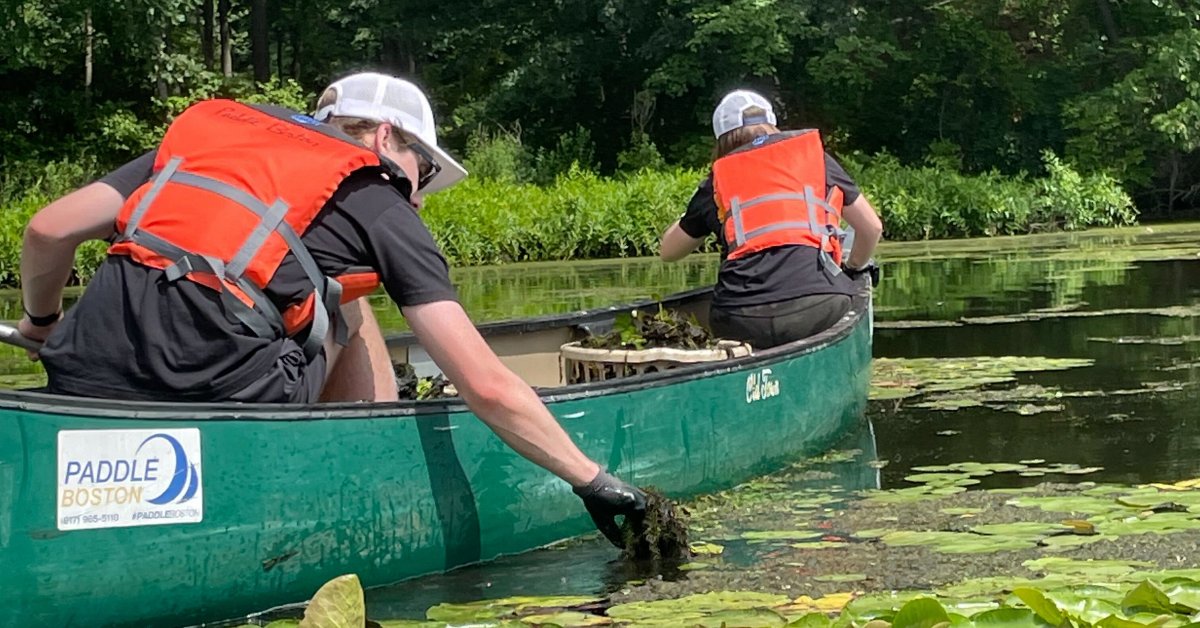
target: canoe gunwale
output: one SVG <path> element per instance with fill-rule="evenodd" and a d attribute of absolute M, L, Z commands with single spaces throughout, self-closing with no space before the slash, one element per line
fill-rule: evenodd
<path fill-rule="evenodd" d="M 400 418 L 470 412 L 461 398 L 375 403 L 342 402 L 316 405 L 248 403 L 192 403 L 84 398 L 29 391 L 0 390 L 0 409 L 46 414 L 79 416 L 100 419 L 242 421 L 298 421 L 332 419 Z M 636 391 L 768 365 L 822 350 L 847 338 L 866 319 L 870 295 L 865 293 L 852 299 L 851 315 L 819 334 L 743 357 L 717 362 L 705 362 L 633 377 L 548 388 L 535 389 L 544 402 L 548 404 Z M 607 320 L 617 313 L 656 305 L 687 302 L 705 296 L 712 289 L 702 288 L 670 296 L 661 300 L 607 307 L 590 311 L 491 323 L 479 327 L 484 336 L 540 330 L 557 326 L 579 325 Z M 408 342 L 410 335 L 388 338 L 389 345 Z"/>

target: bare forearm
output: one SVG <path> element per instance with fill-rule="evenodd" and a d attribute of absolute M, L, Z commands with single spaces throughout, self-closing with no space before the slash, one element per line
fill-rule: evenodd
<path fill-rule="evenodd" d="M 469 406 L 506 444 L 525 458 L 546 469 L 574 486 L 583 486 L 592 480 L 599 471 L 598 465 L 590 459 L 577 447 L 533 391 L 518 379 L 509 389 L 510 393 L 492 402 L 468 399 Z"/>
<path fill-rule="evenodd" d="M 73 268 L 76 247 L 73 243 L 41 236 L 28 229 L 25 234 L 21 262 L 21 282 L 24 307 L 31 313 L 38 316 L 51 314 L 60 310 L 63 288 L 70 278 Z"/>
<path fill-rule="evenodd" d="M 856 231 L 852 250 L 847 261 L 847 265 L 852 268 L 862 268 L 869 262 L 881 238 L 881 233 L 878 229 L 867 233 L 860 233 Z"/>

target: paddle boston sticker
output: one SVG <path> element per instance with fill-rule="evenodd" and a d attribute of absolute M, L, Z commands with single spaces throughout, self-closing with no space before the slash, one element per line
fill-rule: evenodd
<path fill-rule="evenodd" d="M 57 523 L 58 530 L 69 530 L 201 522 L 203 513 L 203 500 L 200 433 L 196 428 L 157 430 L 71 430 L 58 432 Z"/>

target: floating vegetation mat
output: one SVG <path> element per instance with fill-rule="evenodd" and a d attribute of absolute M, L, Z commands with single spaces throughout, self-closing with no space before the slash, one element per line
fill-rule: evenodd
<path fill-rule="evenodd" d="M 971 407 L 984 407 L 1026 415 L 1061 411 L 1065 407 L 1057 400 L 1078 394 L 1035 385 L 1014 386 L 1018 373 L 1062 370 L 1092 366 L 1091 359 L 1061 359 L 1020 356 L 997 357 L 892 359 L 880 358 L 874 359 L 870 398 L 877 401 L 914 399 L 908 404 L 914 407 L 941 410 L 954 410 Z"/>
<path fill-rule="evenodd" d="M 607 596 L 516 597 L 433 606 L 422 619 L 363 621 L 362 592 L 353 575 L 336 579 L 316 594 L 303 619 L 273 621 L 271 628 L 409 627 L 648 626 L 797 626 L 805 628 L 934 628 L 938 626 L 1122 628 L 1191 626 L 1200 621 L 1200 480 L 1132 486 L 1094 483 L 1044 484 L 1024 489 L 978 490 L 974 482 L 991 475 L 1037 473 L 1061 477 L 1084 476 L 1098 469 L 1034 459 L 1016 462 L 969 462 L 913 468 L 905 479 L 912 488 L 858 491 L 832 485 L 804 488 L 825 475 L 843 474 L 861 452 L 849 451 L 821 458 L 691 503 L 692 563 L 704 565 L 673 581 L 655 580 L 631 584 Z"/>

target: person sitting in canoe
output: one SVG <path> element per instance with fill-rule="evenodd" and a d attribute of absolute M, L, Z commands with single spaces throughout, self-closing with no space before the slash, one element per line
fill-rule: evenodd
<path fill-rule="evenodd" d="M 25 315 L 17 327 L 25 337 L 45 342 L 40 352 L 51 393 L 102 398 L 172 401 L 226 401 L 309 404 L 321 401 L 395 401 L 398 394 L 386 344 L 365 297 L 381 283 L 403 313 L 417 338 L 471 408 L 508 446 L 571 484 L 604 534 L 619 543 L 616 515 L 638 517 L 645 510 L 645 494 L 605 472 L 579 450 L 528 385 L 499 361 L 459 305 L 445 259 L 418 214 L 423 196 L 461 181 L 468 173 L 437 144 L 432 110 L 424 93 L 408 80 L 363 72 L 339 80 L 325 89 L 313 117 L 279 107 L 210 100 L 192 105 L 172 122 L 158 148 L 40 209 L 25 232 L 21 271 Z M 108 255 L 76 304 L 64 317 L 61 300 L 78 245 L 93 238 L 109 241 Z"/>
<path fill-rule="evenodd" d="M 738 89 L 726 95 L 713 112 L 713 128 L 716 140 L 712 169 L 692 197 L 683 216 L 667 228 L 661 238 L 660 253 L 664 261 L 677 261 L 692 252 L 711 234 L 715 234 L 723 255 L 710 309 L 710 325 L 717 336 L 747 342 L 760 350 L 801 339 L 830 328 L 850 309 L 851 297 L 860 290 L 853 280 L 867 272 L 877 282 L 872 255 L 882 233 L 882 223 L 870 203 L 838 163 L 825 152 L 817 130 L 780 132 L 772 106 L 761 94 Z M 855 237 L 848 257 L 842 249 L 840 223 L 842 218 L 854 229 Z"/>

